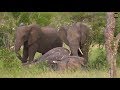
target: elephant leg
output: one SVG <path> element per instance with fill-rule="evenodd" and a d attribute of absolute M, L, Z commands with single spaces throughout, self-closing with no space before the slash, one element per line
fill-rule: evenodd
<path fill-rule="evenodd" d="M 25 42 L 24 45 L 23 50 L 23 54 L 22 63 L 26 63 L 27 62 L 28 54 L 28 49 L 27 42 Z"/>
<path fill-rule="evenodd" d="M 29 49 L 28 53 L 29 55 L 29 63 L 33 61 L 34 59 L 35 54 L 37 51 L 37 44 L 34 44 L 30 46 Z"/>
<path fill-rule="evenodd" d="M 89 63 L 88 62 L 88 53 L 89 49 L 88 45 L 84 44 L 86 45 L 83 45 L 81 49 L 83 52 L 83 56 L 85 59 L 85 64 Z"/>

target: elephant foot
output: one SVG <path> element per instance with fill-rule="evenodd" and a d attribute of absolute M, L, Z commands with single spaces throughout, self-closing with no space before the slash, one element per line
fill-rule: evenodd
<path fill-rule="evenodd" d="M 36 63 L 38 60 L 36 58 L 35 60 L 26 62 L 21 64 L 23 65 L 21 66 L 30 66 L 36 64 Z"/>
<path fill-rule="evenodd" d="M 22 63 L 22 66 L 26 66 L 30 63 L 27 62 L 26 63 Z"/>
<path fill-rule="evenodd" d="M 30 67 L 34 64 L 31 62 L 26 62 L 28 63 L 23 63 L 22 66 L 25 67 Z"/>
<path fill-rule="evenodd" d="M 27 63 L 28 59 L 27 61 L 22 61 L 22 63 Z"/>
<path fill-rule="evenodd" d="M 37 62 L 38 60 L 39 59 L 34 59 L 33 62 Z"/>
<path fill-rule="evenodd" d="M 30 65 L 34 65 L 37 61 L 38 60 L 34 60 L 32 61 L 28 61 L 27 64 Z"/>

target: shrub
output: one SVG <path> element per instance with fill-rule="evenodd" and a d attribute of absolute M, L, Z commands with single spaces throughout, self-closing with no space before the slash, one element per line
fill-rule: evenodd
<path fill-rule="evenodd" d="M 17 58 L 14 52 L 11 51 L 7 49 L 0 49 L 0 67 L 2 68 L 9 69 L 16 68 L 14 69 L 20 68 L 21 64 L 20 66 L 20 62 Z"/>
<path fill-rule="evenodd" d="M 96 48 L 97 47 L 92 47 L 90 52 L 89 55 L 89 64 L 90 68 L 95 69 L 105 69 L 107 66 L 107 62 L 105 53 L 105 49 L 103 48 L 98 47 Z"/>

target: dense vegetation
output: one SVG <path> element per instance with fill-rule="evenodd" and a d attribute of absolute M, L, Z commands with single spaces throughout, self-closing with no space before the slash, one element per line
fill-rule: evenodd
<path fill-rule="evenodd" d="M 105 26 L 106 23 L 105 14 L 104 12 L 98 12 L 100 13 L 95 12 L 91 13 L 93 12 L 3 12 L 1 13 L 0 14 L 0 47 L 2 46 L 7 47 L 13 45 L 14 41 L 14 37 L 15 29 L 19 24 L 23 22 L 23 23 L 28 24 L 32 23 L 36 23 L 42 26 L 44 26 L 48 25 L 52 26 L 56 28 L 58 28 L 62 25 L 64 24 L 66 25 L 70 24 L 74 22 L 83 22 L 87 24 L 92 28 L 91 32 L 93 37 L 91 37 L 94 44 L 95 43 L 102 44 L 104 42 L 103 35 L 103 30 Z M 11 40 L 8 40 L 8 38 L 11 38 Z"/>
<path fill-rule="evenodd" d="M 1 12 L 0 15 L 0 67 L 1 71 L 0 72 L 3 72 L 3 74 L 12 73 L 13 73 L 13 72 L 17 74 L 22 72 L 26 72 L 27 74 L 27 71 L 30 72 L 34 73 L 35 70 L 35 74 L 38 72 L 43 72 L 48 70 L 47 67 L 42 67 L 45 65 L 40 65 L 32 68 L 32 70 L 27 68 L 25 69 L 24 70 L 20 62 L 13 51 L 9 48 L 14 45 L 15 36 L 14 38 L 15 33 L 15 29 L 20 23 L 24 23 L 27 25 L 32 23 L 36 23 L 40 25 L 40 26 L 44 26 L 49 25 L 54 27 L 58 29 L 62 24 L 68 25 L 74 22 L 82 22 L 88 25 L 91 29 L 91 45 L 89 53 L 89 66 L 88 64 L 89 69 L 96 70 L 106 70 L 107 64 L 104 46 L 104 41 L 103 30 L 105 29 L 106 23 L 106 17 L 105 12 Z M 118 18 L 117 21 L 117 25 L 115 35 L 119 32 L 120 32 L 120 18 Z M 12 75 L 14 76 L 4 76 L 7 77 L 18 77 L 14 74 Z M 119 54 L 117 62 L 118 66 L 120 66 L 119 63 Z M 0 75 L 0 77 L 5 77 L 1 75 Z M 33 76 L 28 76 L 31 77 Z"/>

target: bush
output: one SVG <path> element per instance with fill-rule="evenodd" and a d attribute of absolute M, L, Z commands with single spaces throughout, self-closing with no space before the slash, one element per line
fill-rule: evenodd
<path fill-rule="evenodd" d="M 20 15 L 17 25 L 17 26 L 21 23 L 25 23 L 30 24 L 30 18 L 29 20 L 30 12 L 22 12 Z"/>
<path fill-rule="evenodd" d="M 20 60 L 18 60 L 14 52 L 11 51 L 7 49 L 0 49 L 0 68 L 9 69 L 14 69 L 12 68 L 17 69 L 19 69 L 21 65 Z"/>
<path fill-rule="evenodd" d="M 40 69 L 40 70 L 45 72 L 49 70 L 49 67 L 47 62 L 42 62 L 40 63 L 36 65 L 35 64 L 35 68 Z"/>
<path fill-rule="evenodd" d="M 89 55 L 89 64 L 90 68 L 95 69 L 105 69 L 107 66 L 107 62 L 105 53 L 105 49 L 104 48 L 96 47 L 92 47 L 90 52 Z"/>

